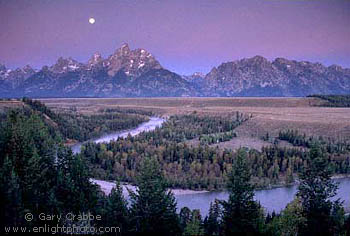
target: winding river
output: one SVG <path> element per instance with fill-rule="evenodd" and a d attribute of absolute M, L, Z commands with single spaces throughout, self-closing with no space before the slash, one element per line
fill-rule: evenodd
<path fill-rule="evenodd" d="M 138 135 L 140 133 L 144 131 L 151 131 L 162 125 L 165 121 L 165 119 L 157 117 L 150 117 L 149 121 L 142 123 L 137 127 L 133 129 L 122 131 L 115 132 L 108 134 L 106 134 L 98 138 L 92 139 L 83 143 L 78 143 L 74 145 L 71 147 L 74 154 L 75 153 L 80 153 L 82 145 L 87 142 L 103 143 L 103 142 L 107 143 L 120 137 L 126 137 L 130 134 L 132 136 Z"/>
<path fill-rule="evenodd" d="M 202 216 L 206 216 L 208 213 L 210 205 L 215 199 L 224 200 L 228 200 L 228 194 L 226 191 L 210 192 L 183 190 L 176 189 L 178 190 L 172 190 L 177 200 L 178 210 L 185 206 L 191 209 L 200 209 Z M 262 190 L 255 191 L 255 199 L 258 200 L 268 213 L 273 211 L 279 212 L 285 208 L 287 204 L 293 200 L 297 191 L 297 185 L 293 185 L 293 186 Z M 137 128 L 125 131 L 121 131 L 101 136 L 100 138 L 89 140 L 97 143 L 108 142 L 119 137 L 125 137 L 129 134 L 134 136 L 144 131 L 151 131 L 162 125 L 165 121 L 165 119 L 157 117 L 151 117 L 149 121 L 142 123 Z M 344 207 L 348 213 L 350 210 L 350 178 L 343 178 L 334 180 L 340 183 L 337 195 L 334 199 L 339 198 L 344 201 Z M 107 194 L 114 185 L 112 182 L 97 180 L 91 180 L 100 186 Z M 83 143 L 79 143 L 71 147 L 74 153 L 79 153 Z M 126 189 L 124 192 L 127 198 L 128 198 Z"/>

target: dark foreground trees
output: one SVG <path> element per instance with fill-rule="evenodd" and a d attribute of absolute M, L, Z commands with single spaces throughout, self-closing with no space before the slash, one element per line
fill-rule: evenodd
<path fill-rule="evenodd" d="M 158 162 L 155 158 L 145 158 L 141 164 L 139 175 L 137 179 L 138 190 L 136 190 L 136 193 L 130 191 L 131 201 L 131 207 L 130 211 L 131 217 L 131 229 L 133 232 L 150 233 L 150 234 L 155 233 L 174 235 L 180 235 L 181 231 L 179 218 L 176 212 L 176 201 L 174 195 L 168 190 Z"/>
<path fill-rule="evenodd" d="M 103 221 L 98 224 L 107 227 L 117 227 L 120 229 L 120 233 L 127 234 L 129 229 L 129 221 L 130 217 L 129 212 L 127 206 L 127 202 L 123 195 L 122 188 L 118 182 L 116 186 L 111 192 L 104 201 L 104 205 L 103 205 L 98 209 L 101 214 Z"/>
<path fill-rule="evenodd" d="M 349 235 L 350 231 L 346 227 L 343 205 L 341 201 L 332 199 L 336 194 L 338 186 L 331 178 L 331 171 L 327 162 L 326 152 L 319 147 L 318 143 L 313 143 L 310 152 L 308 153 L 309 165 L 304 169 L 300 175 L 300 181 L 299 188 L 296 199 L 287 206 L 280 214 L 276 216 L 268 223 L 266 231 L 268 235 Z"/>
<path fill-rule="evenodd" d="M 327 163 L 327 159 L 318 145 L 314 144 L 310 151 L 310 165 L 304 170 L 300 176 L 300 181 L 299 190 L 297 194 L 301 201 L 302 209 L 302 213 L 306 220 L 306 223 L 301 227 L 300 234 L 303 235 L 317 234 L 328 235 L 332 235 L 340 233 L 344 223 L 339 219 L 344 219 L 344 210 L 339 199 L 333 202 L 330 198 L 335 197 L 338 186 L 331 178 L 331 172 Z"/>
<path fill-rule="evenodd" d="M 284 210 L 277 216 L 273 217 L 270 222 L 268 222 L 266 226 L 265 233 L 268 235 L 287 235 L 285 236 L 299 235 L 300 233 L 300 229 L 305 226 L 306 222 L 306 220 L 302 213 L 302 207 L 300 199 L 296 198 L 292 202 L 288 204 Z"/>
<path fill-rule="evenodd" d="M 222 207 L 219 200 L 216 200 L 210 204 L 209 212 L 207 217 L 206 217 L 204 221 L 205 235 L 209 235 L 214 236 L 220 235 L 221 231 L 221 223 L 222 211 Z"/>
<path fill-rule="evenodd" d="M 83 160 L 78 156 L 73 156 L 72 151 L 57 143 L 50 134 L 48 129 L 37 114 L 29 110 L 22 111 L 18 110 L 9 113 L 6 121 L 1 123 L 0 132 L 0 229 L 3 232 L 5 226 L 28 226 L 53 225 L 59 223 L 56 221 L 45 221 L 38 218 L 38 214 L 65 214 L 69 212 L 76 214 L 80 212 L 87 212 L 92 210 L 96 204 L 97 198 L 97 188 L 89 182 L 88 170 Z M 33 220 L 27 222 L 24 217 L 28 213 L 33 214 Z"/>
<path fill-rule="evenodd" d="M 228 188 L 229 194 L 229 201 L 222 201 L 223 209 L 223 219 L 222 230 L 223 235 L 232 235 L 236 233 L 259 233 L 263 222 L 263 214 L 259 203 L 254 200 L 254 189 L 250 182 L 251 175 L 246 160 L 246 154 L 244 150 L 240 149 L 237 154 L 233 164 L 232 171 L 229 177 Z"/>

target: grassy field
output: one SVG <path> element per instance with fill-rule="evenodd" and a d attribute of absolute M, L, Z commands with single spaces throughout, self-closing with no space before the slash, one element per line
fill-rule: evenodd
<path fill-rule="evenodd" d="M 251 119 L 236 130 L 239 137 L 246 138 L 254 138 L 264 136 L 268 131 L 271 136 L 277 135 L 279 130 L 284 129 L 296 129 L 308 135 L 319 135 L 337 138 L 350 138 L 350 108 L 316 107 L 322 102 L 316 98 L 121 98 L 112 98 L 72 99 L 40 99 L 48 106 L 56 110 L 67 109 L 72 109 L 82 113 L 89 114 L 97 112 L 100 109 L 120 107 L 142 109 L 152 111 L 159 115 L 166 117 L 175 114 L 187 114 L 195 111 L 199 114 L 204 114 L 208 115 L 217 114 L 225 114 L 237 111 L 247 114 L 252 115 Z"/>

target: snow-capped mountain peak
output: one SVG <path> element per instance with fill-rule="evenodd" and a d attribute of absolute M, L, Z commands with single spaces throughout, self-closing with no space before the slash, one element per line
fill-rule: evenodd
<path fill-rule="evenodd" d="M 69 71 L 73 71 L 77 70 L 82 67 L 82 64 L 76 61 L 70 57 L 65 59 L 65 58 L 60 57 L 54 65 L 50 67 L 50 70 L 54 72 L 55 73 L 63 73 Z"/>
<path fill-rule="evenodd" d="M 131 77 L 136 77 L 148 70 L 153 69 L 158 69 L 162 68 L 158 61 L 148 52 L 144 49 L 140 49 L 130 50 L 128 44 L 123 44 L 121 48 L 117 49 L 114 54 L 111 55 L 104 64 L 104 65 L 108 66 L 108 72 L 109 76 L 114 76 L 118 71 L 123 70 L 125 74 Z"/>
<path fill-rule="evenodd" d="M 103 63 L 103 59 L 100 53 L 96 52 L 97 53 L 94 53 L 92 57 L 89 59 L 88 64 L 88 68 L 90 68 L 101 63 L 102 61 Z"/>

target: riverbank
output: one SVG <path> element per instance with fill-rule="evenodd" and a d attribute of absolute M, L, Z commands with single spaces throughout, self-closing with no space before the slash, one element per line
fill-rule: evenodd
<path fill-rule="evenodd" d="M 209 211 L 210 203 L 216 200 L 227 200 L 230 194 L 226 191 L 201 191 L 178 189 L 170 189 L 176 198 L 178 209 L 179 210 L 183 207 L 187 207 L 192 210 L 195 209 L 200 209 L 202 216 L 206 216 Z M 277 213 L 285 209 L 286 205 L 292 201 L 293 201 L 298 190 L 296 185 L 271 189 L 259 190 L 255 190 L 255 198 L 262 205 L 266 212 L 272 213 L 273 211 Z M 336 196 L 331 199 L 335 200 L 338 198 L 342 199 L 344 203 L 345 212 L 350 212 L 350 201 L 349 197 L 350 189 L 350 178 L 338 178 L 340 185 Z M 102 191 L 107 195 L 111 192 L 112 188 L 115 187 L 115 183 L 108 181 L 90 179 L 91 182 L 99 185 Z M 135 192 L 138 187 L 125 183 L 121 183 L 123 194 L 126 199 L 129 199 L 129 194 L 128 189 Z"/>
<path fill-rule="evenodd" d="M 289 187 L 293 186 L 297 186 L 300 182 L 298 178 L 295 178 L 294 182 L 286 184 L 285 182 L 278 183 L 274 184 L 270 184 L 266 186 L 263 186 L 255 188 L 255 190 L 267 190 L 279 188 Z M 334 180 L 348 178 L 350 178 L 350 174 L 336 174 L 330 177 L 332 178 L 330 179 Z M 219 191 L 224 191 L 222 190 L 216 190 Z"/>
<path fill-rule="evenodd" d="M 109 195 L 111 191 L 116 185 L 114 182 L 106 181 L 102 180 L 90 179 L 90 183 L 91 182 L 98 185 L 101 189 L 102 192 L 104 192 L 104 194 Z M 194 194 L 209 193 L 209 191 L 204 190 L 200 191 L 184 189 L 170 189 L 171 192 L 176 196 L 183 195 Z M 128 196 L 129 195 L 129 191 L 127 190 L 130 190 L 134 192 L 137 190 L 137 187 L 133 185 L 125 183 L 121 183 L 122 191 L 123 189 L 123 194 L 124 196 Z"/>
<path fill-rule="evenodd" d="M 181 195 L 192 195 L 196 194 L 211 193 L 224 192 L 227 190 L 223 189 L 220 189 L 211 191 L 207 190 L 194 190 L 188 189 L 174 188 L 170 188 L 171 192 L 176 196 Z M 112 189 L 116 185 L 114 182 L 110 181 L 103 180 L 99 180 L 91 178 L 90 180 L 91 182 L 96 184 L 100 187 L 102 192 L 108 196 Z M 256 188 L 255 191 L 259 191 L 272 190 L 280 188 L 296 188 L 300 182 L 297 179 L 295 182 L 288 184 L 279 184 L 271 185 L 264 187 Z M 135 192 L 137 187 L 131 184 L 125 183 L 121 183 L 121 185 L 123 189 L 123 193 L 126 197 L 128 194 L 128 189 Z M 339 174 L 331 177 L 333 180 L 350 179 L 350 174 Z"/>

